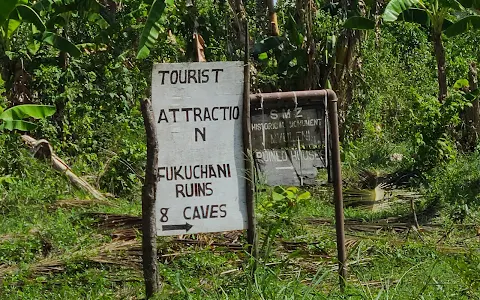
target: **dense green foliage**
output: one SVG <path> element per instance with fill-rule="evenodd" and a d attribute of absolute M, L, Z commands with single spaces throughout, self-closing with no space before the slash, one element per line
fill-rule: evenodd
<path fill-rule="evenodd" d="M 257 195 L 261 257 L 259 268 L 252 279 L 246 251 L 232 251 L 209 243 L 220 236 L 207 236 L 206 246 L 176 244 L 170 239 L 159 239 L 161 259 L 159 271 L 165 284 L 160 299 L 278 299 L 291 298 L 324 299 L 357 297 L 363 299 L 479 299 L 478 209 L 479 205 L 480 159 L 477 135 L 471 131 L 468 115 L 479 93 L 469 86 L 469 65 L 480 60 L 479 35 L 473 10 L 457 16 L 455 8 L 445 6 L 441 12 L 442 21 L 462 20 L 452 38 L 441 35 L 445 52 L 447 98 L 439 102 L 437 60 L 432 43 L 432 27 L 418 22 L 382 22 L 378 16 L 384 12 L 356 1 L 346 8 L 331 1 L 277 1 L 280 36 L 270 36 L 266 13 L 258 2 L 246 1 L 245 10 L 249 25 L 252 80 L 250 90 L 268 92 L 332 87 L 340 95 L 342 155 L 346 185 L 358 187 L 362 170 L 380 174 L 403 172 L 418 174 L 408 184 L 425 196 L 416 203 L 421 222 L 437 226 L 433 233 L 352 233 L 349 254 L 350 267 L 346 294 L 339 293 L 335 268 L 335 239 L 333 226 L 315 223 L 310 219 L 331 220 L 334 215 L 330 189 L 321 187 L 306 190 L 260 187 Z M 206 61 L 243 60 L 242 30 L 230 1 L 72 0 L 2 1 L 0 8 L 0 125 L 16 120 L 35 125 L 4 127 L 15 131 L 0 131 L 0 294 L 2 299 L 138 298 L 143 296 L 143 284 L 136 251 L 118 246 L 118 233 L 98 228 L 93 212 L 141 216 L 140 191 L 145 167 L 146 147 L 139 102 L 149 95 L 152 63 L 193 61 L 195 57 L 194 29 L 204 38 Z M 107 203 L 60 204 L 72 200 L 89 201 L 90 196 L 72 187 L 66 179 L 29 154 L 18 138 L 24 129 L 34 137 L 48 140 L 57 154 L 79 175 L 103 192 L 113 195 Z M 352 220 L 371 220 L 409 216 L 410 205 L 403 203 L 378 213 L 347 207 L 346 217 Z M 46 110 L 6 116 L 26 103 L 48 105 Z M 430 2 L 393 0 L 427 9 L 432 7 Z M 344 28 L 372 29 L 358 33 Z"/>

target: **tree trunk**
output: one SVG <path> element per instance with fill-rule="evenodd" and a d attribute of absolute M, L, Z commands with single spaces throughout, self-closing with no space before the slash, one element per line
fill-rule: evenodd
<path fill-rule="evenodd" d="M 338 97 L 338 110 L 340 133 L 340 141 L 343 142 L 345 134 L 345 126 L 344 126 L 346 111 L 352 101 L 353 95 L 353 84 L 352 75 L 355 69 L 359 67 L 357 60 L 357 49 L 360 39 L 360 32 L 358 31 L 348 29 L 339 39 L 336 48 L 334 64 L 333 68 L 330 73 L 332 88 L 336 93 Z"/>
<path fill-rule="evenodd" d="M 438 83 L 439 89 L 438 100 L 442 104 L 447 96 L 447 85 L 446 70 L 445 53 L 441 37 L 441 32 L 434 32 L 433 37 L 433 43 L 435 54 L 437 65 Z"/>
<path fill-rule="evenodd" d="M 238 45 L 243 49 L 245 45 L 245 38 L 246 34 L 245 29 L 243 25 L 246 18 L 246 13 L 243 5 L 241 0 L 228 0 L 228 2 L 234 14 L 234 18 L 233 22 L 235 30 L 237 31 Z"/>
<path fill-rule="evenodd" d="M 375 30 L 374 28 L 375 34 L 375 47 L 377 50 L 380 46 L 380 34 L 381 12 L 383 8 L 384 4 L 384 1 L 382 0 L 375 0 L 374 8 L 375 10 L 374 16 L 375 24 Z"/>
<path fill-rule="evenodd" d="M 471 151 L 475 149 L 476 145 L 477 145 L 480 127 L 479 120 L 479 102 L 478 97 L 472 102 L 472 107 L 466 107 L 464 115 L 465 131 L 464 144 L 465 142 L 464 148 Z M 472 62 L 469 67 L 469 91 L 472 92 L 478 88 L 477 68 L 475 62 Z"/>
<path fill-rule="evenodd" d="M 472 61 L 469 67 L 469 87 L 471 92 L 472 92 L 478 89 L 478 83 L 477 70 L 476 63 Z M 473 102 L 472 110 L 473 108 L 472 120 L 478 134 L 479 126 L 479 112 L 480 114 L 479 105 L 479 101 L 478 96 Z"/>
<path fill-rule="evenodd" d="M 150 299 L 154 294 L 158 292 L 160 288 L 159 278 L 157 268 L 156 228 L 155 213 L 154 207 L 156 198 L 157 176 L 158 154 L 158 142 L 156 136 L 156 129 L 152 106 L 150 100 L 147 99 L 141 102 L 141 108 L 146 132 L 147 148 L 147 152 L 146 171 L 144 184 L 142 192 L 142 252 L 143 270 L 146 292 L 146 298 Z"/>
<path fill-rule="evenodd" d="M 329 76 L 332 88 L 336 93 L 338 98 L 338 110 L 340 133 L 340 141 L 343 142 L 345 134 L 345 126 L 344 126 L 346 111 L 352 100 L 353 96 L 353 82 L 352 75 L 356 69 L 361 65 L 358 62 L 357 48 L 361 39 L 361 32 L 356 30 L 347 29 L 338 37 L 337 41 L 333 63 L 329 72 Z M 345 13 L 357 9 L 355 1 L 349 0 L 341 0 L 340 3 L 341 7 Z M 365 15 L 365 11 L 361 9 L 360 11 L 360 15 Z M 346 18 L 346 14 L 342 17 Z"/>
<path fill-rule="evenodd" d="M 266 0 L 267 3 L 269 15 L 269 19 L 270 23 L 269 26 L 270 30 L 270 34 L 273 36 L 279 36 L 279 31 L 277 17 L 276 11 L 274 5 L 274 1 L 272 0 Z"/>

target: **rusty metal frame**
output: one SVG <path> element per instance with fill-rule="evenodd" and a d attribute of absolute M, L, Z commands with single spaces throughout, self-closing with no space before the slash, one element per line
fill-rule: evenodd
<path fill-rule="evenodd" d="M 254 104 L 264 103 L 273 104 L 273 103 L 280 104 L 287 101 L 299 105 L 308 105 L 323 102 L 326 97 L 327 101 L 328 118 L 330 127 L 332 148 L 331 152 L 332 158 L 332 165 L 335 211 L 336 234 L 339 271 L 338 269 L 340 289 L 343 291 L 345 287 L 346 277 L 346 251 L 345 244 L 344 219 L 341 167 L 339 141 L 338 112 L 337 105 L 338 99 L 336 93 L 332 90 L 329 89 L 325 90 L 319 90 L 297 91 L 284 92 L 264 93 L 250 94 L 250 102 Z"/>

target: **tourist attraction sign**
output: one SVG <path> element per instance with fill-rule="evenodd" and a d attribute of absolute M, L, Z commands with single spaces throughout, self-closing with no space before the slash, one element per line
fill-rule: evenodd
<path fill-rule="evenodd" d="M 156 202 L 155 206 L 157 235 L 162 236 L 192 233 L 240 230 L 247 228 L 247 216 L 245 190 L 245 179 L 242 130 L 243 91 L 244 85 L 243 62 L 204 62 L 200 63 L 171 63 L 154 65 L 152 76 L 152 102 L 158 141 L 160 148 L 158 158 Z"/>

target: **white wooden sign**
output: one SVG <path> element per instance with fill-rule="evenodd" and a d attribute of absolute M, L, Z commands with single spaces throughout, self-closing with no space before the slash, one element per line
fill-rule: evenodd
<path fill-rule="evenodd" d="M 152 103 L 157 124 L 157 136 L 159 144 L 158 184 L 155 209 L 156 217 L 157 235 L 163 236 L 189 233 L 212 232 L 247 229 L 247 214 L 245 196 L 245 179 L 242 132 L 243 80 L 243 62 L 204 62 L 202 63 L 184 63 L 158 64 L 153 67 L 152 82 Z"/>

